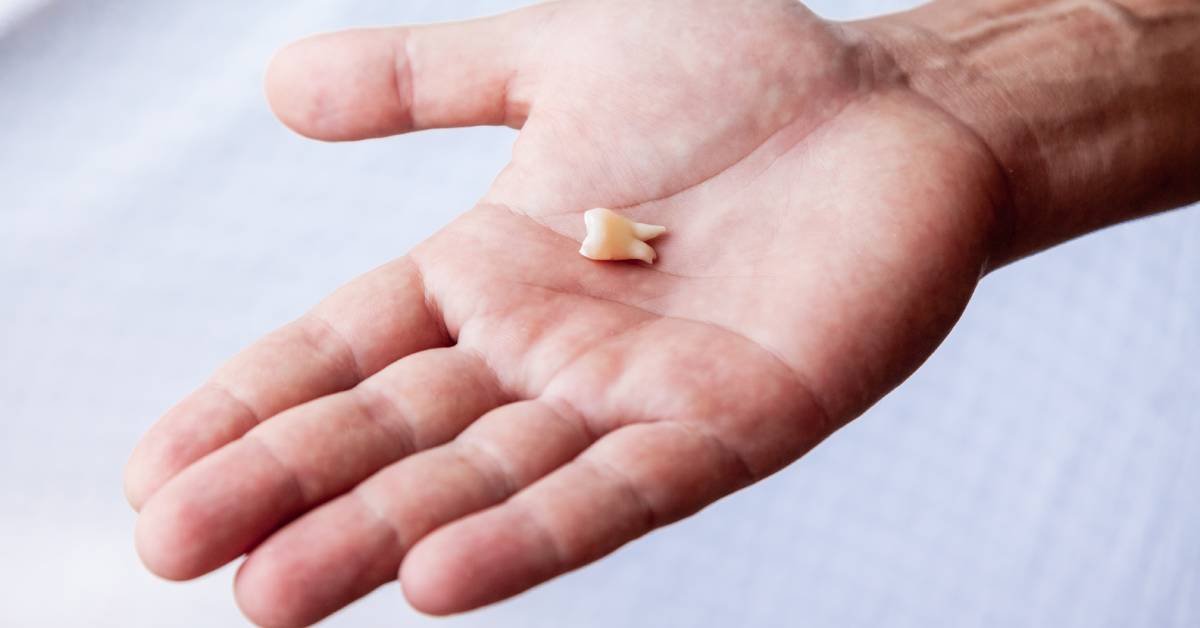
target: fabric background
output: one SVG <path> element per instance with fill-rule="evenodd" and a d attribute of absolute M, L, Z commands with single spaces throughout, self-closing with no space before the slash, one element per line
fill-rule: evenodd
<path fill-rule="evenodd" d="M 142 569 L 132 548 L 133 516 L 120 495 L 120 470 L 135 441 L 157 416 L 236 350 L 299 313 L 344 281 L 405 251 L 476 200 L 505 160 L 513 134 L 504 128 L 442 131 L 353 145 L 304 141 L 274 122 L 261 95 L 261 73 L 273 50 L 298 36 L 339 27 L 464 18 L 515 6 L 505 1 L 299 0 L 287 2 L 0 2 L 0 498 L 0 626 L 212 626 L 244 623 L 230 596 L 231 567 L 186 585 L 161 582 Z M 783 472 L 588 567 L 505 603 L 446 621 L 419 616 L 390 585 L 328 621 L 329 626 L 561 627 L 874 626 L 1200 626 L 1200 281 L 1200 212 L 1192 208 L 1109 229 L 988 276 L 957 329 L 921 371 L 871 411 Z M 812 2 L 822 15 L 847 19 L 897 9 L 908 2 Z"/>

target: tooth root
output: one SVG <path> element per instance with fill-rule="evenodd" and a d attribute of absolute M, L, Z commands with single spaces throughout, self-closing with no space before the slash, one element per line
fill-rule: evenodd
<path fill-rule="evenodd" d="M 652 247 L 643 241 L 638 240 L 634 240 L 628 243 L 627 252 L 629 259 L 638 259 L 647 263 L 652 263 L 656 258 L 656 253 Z"/>
<path fill-rule="evenodd" d="M 633 223 L 633 233 L 638 239 L 644 241 L 653 239 L 666 232 L 665 226 L 647 224 L 643 223 Z"/>
<path fill-rule="evenodd" d="M 637 259 L 651 264 L 655 259 L 656 254 L 653 248 L 644 242 L 662 234 L 666 231 L 666 227 L 634 222 L 606 208 L 596 208 L 586 211 L 584 216 L 587 235 L 580 249 L 581 255 L 596 260 L 622 260 Z"/>

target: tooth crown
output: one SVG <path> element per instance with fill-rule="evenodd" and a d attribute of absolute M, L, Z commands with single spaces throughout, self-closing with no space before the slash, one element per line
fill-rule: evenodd
<path fill-rule="evenodd" d="M 666 231 L 666 227 L 635 222 L 605 208 L 593 208 L 584 213 L 584 217 L 587 234 L 580 250 L 581 255 L 594 260 L 628 260 L 635 259 L 650 263 L 655 260 L 656 254 L 653 248 L 645 242 L 660 235 Z"/>

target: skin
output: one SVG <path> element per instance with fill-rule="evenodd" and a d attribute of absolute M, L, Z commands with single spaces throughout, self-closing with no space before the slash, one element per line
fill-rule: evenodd
<path fill-rule="evenodd" d="M 406 255 L 351 282 L 305 315 L 240 353 L 161 419 L 139 444 L 126 470 L 126 494 L 138 511 L 137 548 L 148 568 L 167 579 L 192 579 L 248 553 L 236 579 L 236 598 L 249 619 L 264 625 L 307 625 L 397 578 L 413 607 L 444 615 L 496 602 L 586 563 L 780 469 L 854 418 L 912 373 L 950 330 L 980 277 L 1000 264 L 1066 236 L 1024 229 L 1019 216 L 1037 206 L 1004 144 L 1004 125 L 938 94 L 954 77 L 919 71 L 919 60 L 932 58 L 915 13 L 889 21 L 832 25 L 790 0 L 576 1 L 541 4 L 502 16 L 454 24 L 350 31 L 306 39 L 279 53 L 266 79 L 269 99 L 280 120 L 303 135 L 325 140 L 353 140 L 437 127 L 503 123 L 520 130 L 511 161 L 479 204 Z M 578 255 L 585 209 L 609 206 L 640 222 L 667 225 L 656 264 L 595 262 Z"/>

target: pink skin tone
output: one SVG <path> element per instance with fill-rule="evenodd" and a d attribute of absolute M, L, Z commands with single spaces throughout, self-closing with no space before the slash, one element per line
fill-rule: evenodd
<path fill-rule="evenodd" d="M 543 4 L 494 18 L 445 25 L 349 31 L 306 39 L 280 52 L 270 68 L 266 90 L 279 119 L 301 134 L 324 140 L 353 140 L 437 127 L 503 123 L 521 129 L 510 162 L 478 205 L 400 259 L 357 278 L 299 319 L 244 350 L 162 418 L 138 446 L 127 468 L 126 493 L 139 514 L 136 546 L 148 568 L 167 579 L 192 579 L 248 554 L 236 578 L 236 599 L 249 618 L 266 626 L 310 624 L 397 577 L 415 608 L 435 615 L 459 612 L 497 601 L 582 565 L 784 467 L 852 419 L 912 373 L 947 334 L 1011 231 L 1009 185 L 991 150 L 970 127 L 900 81 L 892 57 L 864 27 L 829 24 L 788 0 L 598 0 Z M 585 209 L 609 206 L 640 222 L 667 225 L 654 265 L 588 261 L 578 254 Z"/>

